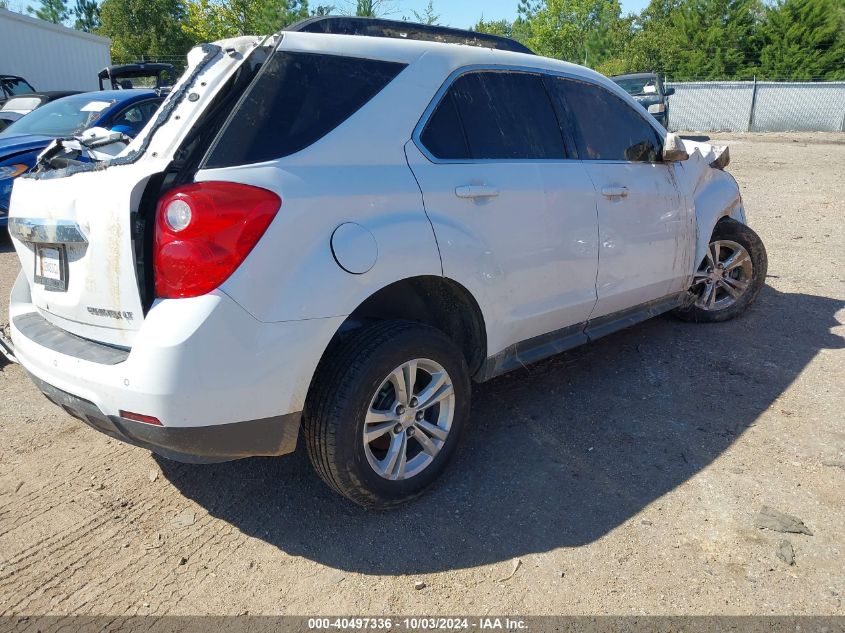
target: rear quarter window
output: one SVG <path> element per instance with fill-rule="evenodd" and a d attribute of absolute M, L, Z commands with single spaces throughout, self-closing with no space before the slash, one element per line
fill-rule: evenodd
<path fill-rule="evenodd" d="M 235 108 L 213 145 L 204 164 L 205 168 L 217 168 L 269 161 L 288 156 L 304 149 L 323 138 L 349 118 L 379 93 L 405 68 L 405 64 L 333 55 L 277 52 L 271 58 Z"/>

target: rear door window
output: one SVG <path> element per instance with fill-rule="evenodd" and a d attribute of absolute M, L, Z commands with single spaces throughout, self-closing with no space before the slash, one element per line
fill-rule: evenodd
<path fill-rule="evenodd" d="M 584 160 L 601 160 L 627 162 L 660 162 L 662 142 L 660 135 L 633 107 L 606 89 L 586 82 L 568 79 L 558 78 L 551 83 L 554 97 L 562 100 L 573 121 L 580 158 Z"/>
<path fill-rule="evenodd" d="M 433 114 L 420 137 L 421 142 L 435 158 L 443 160 L 518 160 L 561 159 L 566 157 L 559 123 L 540 75 L 517 72 L 481 71 L 463 75 L 455 80 Z"/>
<path fill-rule="evenodd" d="M 217 168 L 268 161 L 288 156 L 308 147 L 334 130 L 378 94 L 405 68 L 405 64 L 349 57 L 319 54 L 276 52 L 267 63 L 235 109 L 211 149 L 205 162 L 205 168 Z"/>

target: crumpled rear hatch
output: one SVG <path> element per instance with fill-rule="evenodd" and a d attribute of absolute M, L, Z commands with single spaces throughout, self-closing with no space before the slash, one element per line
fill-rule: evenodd
<path fill-rule="evenodd" d="M 42 162 L 35 172 L 15 181 L 10 208 L 10 232 L 31 290 L 32 302 L 43 317 L 56 326 L 81 337 L 116 346 L 130 347 L 143 321 L 148 299 L 143 295 L 146 283 L 137 262 L 143 253 L 140 207 L 144 204 L 147 185 L 180 160 L 188 136 L 209 107 L 231 83 L 231 79 L 246 62 L 256 66 L 273 46 L 273 37 L 241 37 L 195 48 L 188 56 L 188 69 L 145 129 L 122 153 L 112 160 L 91 164 L 52 165 Z"/>

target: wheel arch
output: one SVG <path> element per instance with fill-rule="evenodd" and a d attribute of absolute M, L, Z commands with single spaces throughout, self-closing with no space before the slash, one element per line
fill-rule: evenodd
<path fill-rule="evenodd" d="M 472 376 L 482 365 L 487 355 L 487 333 L 484 315 L 475 297 L 461 284 L 449 278 L 432 275 L 422 275 L 408 278 L 388 284 L 373 293 L 353 310 L 338 329 L 323 355 L 325 357 L 337 342 L 354 330 L 368 323 L 381 320 L 402 320 L 422 323 L 436 328 L 445 333 L 462 351 Z"/>
<path fill-rule="evenodd" d="M 712 173 L 706 183 L 699 187 L 694 193 L 694 204 L 696 219 L 696 244 L 693 271 L 699 266 L 706 254 L 710 239 L 718 223 L 725 218 L 731 218 L 743 224 L 746 223 L 743 203 L 738 184 L 731 175 L 723 171 L 709 168 Z"/>

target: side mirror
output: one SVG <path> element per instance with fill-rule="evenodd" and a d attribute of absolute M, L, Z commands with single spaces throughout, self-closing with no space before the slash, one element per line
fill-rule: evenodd
<path fill-rule="evenodd" d="M 671 87 L 665 88 L 664 95 L 665 96 L 671 96 L 675 94 L 675 88 Z"/>
<path fill-rule="evenodd" d="M 670 132 L 666 136 L 664 142 L 662 156 L 664 162 L 674 162 L 685 161 L 689 159 L 689 154 L 686 148 L 683 140 L 679 135 Z"/>

